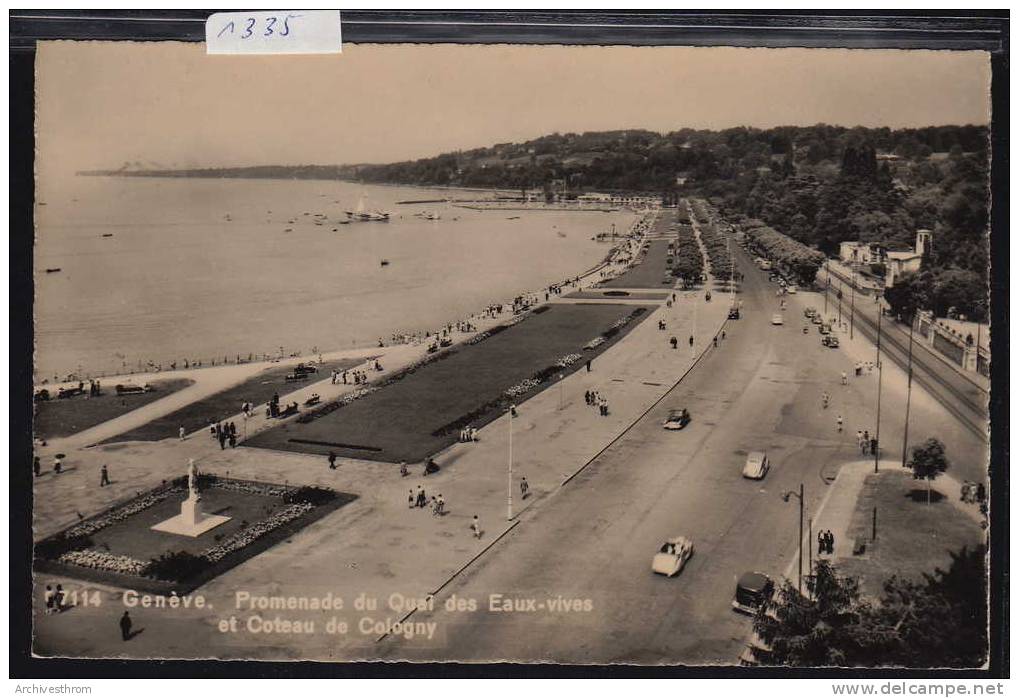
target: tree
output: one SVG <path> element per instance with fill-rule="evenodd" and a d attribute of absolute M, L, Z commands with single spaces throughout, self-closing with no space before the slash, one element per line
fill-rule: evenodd
<path fill-rule="evenodd" d="M 815 565 L 815 573 L 808 583 L 808 594 L 803 596 L 791 582 L 785 581 L 773 599 L 761 608 L 754 620 L 754 630 L 766 648 L 754 648 L 755 659 L 766 664 L 789 666 L 849 666 L 873 663 L 873 655 L 868 650 L 870 644 L 865 634 L 861 634 L 860 617 L 869 610 L 869 605 L 860 598 L 859 584 L 855 578 L 838 576 L 828 560 L 820 560 Z"/>
<path fill-rule="evenodd" d="M 930 505 L 931 491 L 931 483 L 949 468 L 949 462 L 945 453 L 945 445 L 937 439 L 932 437 L 927 439 L 923 444 L 913 447 L 910 460 L 907 465 L 912 471 L 914 479 L 923 479 L 927 481 L 927 504 Z"/>
<path fill-rule="evenodd" d="M 981 545 L 971 550 L 966 548 L 951 554 L 952 562 L 948 570 L 936 569 L 933 574 L 924 574 L 922 582 L 893 577 L 886 581 L 880 603 L 868 609 L 860 620 L 868 627 L 867 633 L 884 664 L 911 667 L 974 667 L 982 665 L 987 655 L 987 601 L 986 548 Z"/>
<path fill-rule="evenodd" d="M 894 314 L 910 321 L 918 309 L 930 308 L 932 293 L 932 283 L 929 274 L 909 272 L 899 275 L 892 286 L 884 291 L 884 297 Z"/>

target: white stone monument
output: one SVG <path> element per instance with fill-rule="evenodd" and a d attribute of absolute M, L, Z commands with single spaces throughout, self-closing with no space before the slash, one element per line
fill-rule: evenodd
<path fill-rule="evenodd" d="M 195 538 L 229 521 L 231 517 L 203 513 L 201 499 L 197 487 L 197 475 L 193 459 L 189 459 L 188 472 L 188 497 L 182 502 L 180 514 L 150 527 L 153 530 Z"/>

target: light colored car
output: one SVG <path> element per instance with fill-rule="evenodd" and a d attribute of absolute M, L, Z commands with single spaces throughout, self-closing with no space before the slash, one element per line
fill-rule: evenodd
<path fill-rule="evenodd" d="M 680 573 L 686 563 L 691 557 L 693 553 L 693 542 L 686 537 L 680 536 L 666 540 L 652 560 L 652 572 L 670 577 Z"/>
<path fill-rule="evenodd" d="M 796 294 L 797 292 L 797 286 L 793 285 L 790 285 L 786 286 L 786 293 L 789 294 Z"/>
<path fill-rule="evenodd" d="M 742 471 L 742 477 L 750 479 L 760 480 L 765 477 L 770 469 L 770 460 L 765 452 L 754 451 L 748 454 L 745 464 Z"/>
<path fill-rule="evenodd" d="M 776 325 L 783 325 L 784 323 L 782 315 L 780 313 L 772 314 L 771 324 Z"/>

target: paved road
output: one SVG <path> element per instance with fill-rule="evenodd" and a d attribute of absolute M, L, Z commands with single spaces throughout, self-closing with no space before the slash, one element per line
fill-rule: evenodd
<path fill-rule="evenodd" d="M 837 465 L 858 453 L 849 434 L 836 438 L 833 412 L 841 406 L 863 413 L 866 395 L 854 388 L 843 389 L 828 412 L 820 410 L 819 394 L 826 389 L 832 392 L 845 359 L 819 346 L 816 335 L 804 336 L 797 321 L 774 327 L 768 320 L 779 307 L 773 290 L 741 254 L 740 264 L 747 277 L 743 292 L 744 319 L 729 323 L 727 337 L 644 419 L 580 475 L 521 522 L 493 553 L 471 568 L 438 597 L 438 609 L 451 595 L 479 600 L 479 613 L 418 612 L 410 620 L 437 620 L 437 642 L 386 639 L 380 648 L 381 656 L 455 660 L 517 659 L 575 662 L 707 663 L 733 661 L 739 654 L 750 621 L 729 610 L 736 576 L 749 568 L 780 576 L 796 550 L 798 511 L 794 503 L 784 503 L 780 493 L 806 483 L 808 509 L 818 504 Z M 494 613 L 486 611 L 489 593 L 542 600 L 558 597 L 592 599 L 593 611 L 561 613 L 545 611 Z M 650 574 L 650 558 L 665 537 L 681 534 L 694 538 L 695 555 L 679 578 L 667 579 Z M 740 470 L 748 450 L 767 449 L 775 464 L 769 477 L 761 483 L 741 479 Z M 695 421 L 683 432 L 666 432 L 659 426 L 668 408 L 689 406 Z"/>
<path fill-rule="evenodd" d="M 927 340 L 915 333 L 912 354 L 913 377 L 915 381 L 922 385 L 968 428 L 983 439 L 987 441 L 988 405 L 988 395 L 986 391 L 947 365 L 947 361 L 936 356 L 923 343 Z M 881 322 L 882 353 L 905 369 L 909 360 L 909 345 L 908 332 L 886 317 Z M 870 341 L 877 342 L 877 306 L 871 298 L 861 297 L 854 305 L 855 329 L 862 332 Z M 829 290 L 829 315 L 835 314 L 837 289 L 833 286 Z M 844 292 L 842 300 L 842 314 L 844 322 L 849 322 L 850 305 Z"/>

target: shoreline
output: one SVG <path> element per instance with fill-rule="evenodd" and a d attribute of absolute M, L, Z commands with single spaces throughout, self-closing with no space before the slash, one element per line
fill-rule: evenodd
<path fill-rule="evenodd" d="M 389 333 L 391 341 L 385 341 L 381 346 L 377 343 L 365 342 L 347 347 L 306 353 L 302 350 L 287 355 L 260 359 L 256 356 L 251 360 L 223 361 L 217 363 L 181 366 L 163 369 L 161 364 L 152 365 L 151 361 L 139 370 L 123 372 L 107 372 L 68 374 L 68 380 L 33 379 L 33 393 L 44 388 L 50 390 L 76 385 L 79 381 L 97 380 L 108 382 L 118 381 L 136 383 L 167 378 L 190 377 L 209 369 L 236 369 L 245 365 L 253 373 L 274 365 L 294 365 L 304 362 L 314 362 L 361 355 L 368 351 L 406 344 L 418 345 L 424 342 L 424 333 L 417 331 L 418 338 L 414 341 L 392 341 L 393 337 L 415 336 L 395 330 Z M 554 285 L 562 285 L 574 279 L 579 279 L 578 287 L 573 291 L 582 290 L 583 282 L 613 263 L 612 259 L 618 259 L 616 244 L 612 246 L 598 263 L 586 270 L 562 280 L 553 281 L 538 290 L 525 290 L 516 296 L 527 299 L 536 305 L 544 291 Z M 627 232 L 619 237 L 618 243 L 627 243 L 642 221 L 649 218 L 653 221 L 660 214 L 661 208 L 642 213 L 635 211 Z M 464 321 L 474 323 L 485 315 L 485 309 L 472 312 L 465 318 L 453 319 L 438 328 L 424 331 L 434 335 L 445 327 Z M 496 302 L 489 305 L 513 306 L 511 300 Z M 653 223 L 648 223 L 641 234 L 650 229 Z M 593 283 L 605 280 L 600 278 Z"/>

